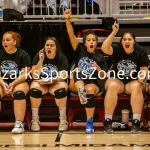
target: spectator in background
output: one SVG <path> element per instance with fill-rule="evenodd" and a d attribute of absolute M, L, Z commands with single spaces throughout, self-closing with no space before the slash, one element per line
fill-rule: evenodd
<path fill-rule="evenodd" d="M 56 10 L 57 6 L 56 8 L 57 2 L 56 0 L 46 0 L 46 5 L 48 8 L 49 13 L 47 13 L 51 15 L 55 14 L 53 15 L 57 14 L 57 8 Z M 63 15 L 64 10 L 71 8 L 70 7 L 70 5 L 71 1 L 69 0 L 60 0 L 60 4 L 59 13 Z"/>
<path fill-rule="evenodd" d="M 150 3 L 150 1 L 148 0 L 138 0 L 136 1 L 140 1 L 133 4 L 135 7 L 136 5 L 143 6 L 145 2 L 146 4 L 149 3 Z"/>
<path fill-rule="evenodd" d="M 93 0 L 80 0 L 79 3 L 79 9 L 80 7 L 79 11 L 80 9 L 80 14 L 92 14 L 92 8 L 93 10 L 93 14 L 102 14 L 100 8 L 99 4 Z M 85 1 L 86 3 L 86 12 L 85 9 Z M 93 9 L 92 6 L 92 2 L 93 4 Z"/>
<path fill-rule="evenodd" d="M 20 8 L 19 5 L 18 0 L 12 0 L 12 8 L 21 12 L 23 15 L 25 13 L 28 8 L 28 7 L 32 2 L 32 0 L 20 0 Z M 21 10 L 19 10 L 19 9 L 20 9 Z"/>
<path fill-rule="evenodd" d="M 110 13 L 115 14 L 119 14 L 120 12 L 120 7 L 119 0 L 113 0 L 112 3 L 111 11 L 113 11 Z M 107 5 L 107 1 L 105 0 L 93 0 L 99 4 L 101 12 L 103 13 L 101 14 L 106 14 L 107 12 L 107 7 L 108 9 Z"/>

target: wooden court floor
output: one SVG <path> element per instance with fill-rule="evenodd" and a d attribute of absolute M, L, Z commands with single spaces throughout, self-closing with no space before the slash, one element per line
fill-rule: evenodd
<path fill-rule="evenodd" d="M 103 128 L 96 128 L 94 134 L 85 134 L 84 132 L 84 128 L 74 128 L 64 132 L 58 132 L 56 128 L 53 128 L 53 129 L 49 127 L 49 129 L 42 129 L 41 132 L 31 132 L 28 130 L 23 134 L 11 134 L 11 128 L 5 129 L 4 131 L 1 127 L 0 132 L 0 149 L 5 150 L 150 150 L 150 132 L 146 131 L 143 130 L 140 134 L 131 134 L 130 131 L 116 131 L 112 134 L 104 134 L 103 132 Z"/>

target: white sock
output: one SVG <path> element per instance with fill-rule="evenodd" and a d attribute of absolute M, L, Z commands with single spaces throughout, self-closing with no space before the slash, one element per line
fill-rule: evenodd
<path fill-rule="evenodd" d="M 107 119 L 111 119 L 112 121 L 112 115 L 108 114 L 105 114 L 105 121 Z"/>
<path fill-rule="evenodd" d="M 60 117 L 65 116 L 66 116 L 66 107 L 59 107 L 59 109 Z"/>
<path fill-rule="evenodd" d="M 15 123 L 24 123 L 22 121 L 16 120 Z"/>
<path fill-rule="evenodd" d="M 39 108 L 32 108 L 32 117 L 38 117 Z"/>
<path fill-rule="evenodd" d="M 140 121 L 141 117 L 141 114 L 133 114 L 133 120 L 136 119 Z"/>

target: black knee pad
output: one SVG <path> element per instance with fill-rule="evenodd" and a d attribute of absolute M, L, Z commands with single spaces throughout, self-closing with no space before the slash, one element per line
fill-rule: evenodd
<path fill-rule="evenodd" d="M 30 91 L 30 96 L 34 98 L 41 98 L 42 96 L 42 91 L 39 90 L 35 88 L 32 88 Z"/>
<path fill-rule="evenodd" d="M 67 96 L 67 93 L 65 88 L 60 88 L 62 89 L 59 89 L 54 92 L 56 100 L 57 99 L 59 99 L 63 98 Z"/>
<path fill-rule="evenodd" d="M 25 93 L 22 91 L 17 91 L 13 94 L 14 100 L 22 100 L 26 98 Z"/>
<path fill-rule="evenodd" d="M 87 104 L 83 104 L 83 106 L 87 108 L 91 108 L 95 107 L 95 99 L 94 94 L 87 94 Z"/>

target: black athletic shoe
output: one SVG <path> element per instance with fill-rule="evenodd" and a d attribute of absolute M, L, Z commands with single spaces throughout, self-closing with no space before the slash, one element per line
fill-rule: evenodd
<path fill-rule="evenodd" d="M 138 119 L 134 119 L 132 122 L 132 124 L 131 133 L 138 134 L 140 131 L 141 133 L 140 122 Z"/>
<path fill-rule="evenodd" d="M 109 133 L 107 134 L 112 133 L 113 133 L 112 122 L 112 120 L 108 118 L 107 118 L 104 123 L 104 133 Z"/>

